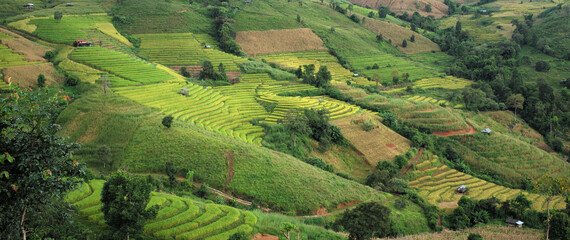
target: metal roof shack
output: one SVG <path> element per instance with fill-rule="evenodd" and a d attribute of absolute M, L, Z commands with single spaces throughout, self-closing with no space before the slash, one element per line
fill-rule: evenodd
<path fill-rule="evenodd" d="M 514 219 L 510 218 L 505 221 L 508 225 L 509 227 L 522 228 L 522 225 L 525 223 L 521 221 L 516 219 Z"/>

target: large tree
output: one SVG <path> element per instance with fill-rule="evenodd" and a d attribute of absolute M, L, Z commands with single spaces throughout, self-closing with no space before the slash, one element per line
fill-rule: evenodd
<path fill-rule="evenodd" d="M 112 174 L 109 180 L 104 185 L 101 196 L 101 201 L 103 204 L 102 210 L 106 223 L 115 230 L 115 237 L 124 238 L 128 240 L 131 235 L 136 235 L 142 233 L 145 221 L 156 217 L 158 210 L 158 204 L 148 209 L 145 208 L 150 200 L 150 193 L 152 190 L 152 185 L 145 178 L 137 176 L 131 176 L 121 170 Z"/>
<path fill-rule="evenodd" d="M 524 105 L 524 96 L 523 98 L 522 94 L 515 94 L 513 95 L 512 95 L 507 98 L 507 102 L 508 106 L 515 109 L 515 120 L 516 122 L 516 117 L 517 109 L 523 109 Z"/>
<path fill-rule="evenodd" d="M 345 228 L 349 233 L 349 240 L 357 240 L 370 239 L 376 237 L 384 237 L 390 232 L 390 209 L 377 202 L 368 202 L 362 204 L 351 210 L 347 210 L 337 222 Z"/>
<path fill-rule="evenodd" d="M 554 177 L 549 174 L 545 174 L 539 178 L 535 183 L 535 189 L 541 193 L 546 196 L 547 206 L 547 217 L 546 236 L 546 240 L 550 239 L 549 238 L 550 224 L 551 219 L 550 208 L 550 203 L 554 196 L 559 195 L 568 197 L 570 193 L 570 179 L 563 177 L 558 178 Z"/>
<path fill-rule="evenodd" d="M 77 162 L 72 159 L 72 154 L 80 145 L 66 142 L 66 138 L 57 136 L 56 132 L 62 128 L 54 122 L 62 108 L 69 101 L 69 97 L 50 89 L 21 90 L 15 89 L 8 96 L 0 100 L 0 214 L 0 235 L 7 238 L 16 238 L 27 239 L 27 234 L 33 230 L 29 227 L 30 222 L 39 219 L 50 206 L 60 200 L 64 194 L 75 187 L 81 181 L 80 177 L 84 175 L 84 170 Z M 42 228 L 36 226 L 36 230 Z"/>

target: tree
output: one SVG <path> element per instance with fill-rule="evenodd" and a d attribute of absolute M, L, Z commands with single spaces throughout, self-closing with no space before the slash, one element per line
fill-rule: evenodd
<path fill-rule="evenodd" d="M 104 164 L 104 168 L 106 168 L 106 164 L 111 163 L 112 158 L 112 154 L 111 149 L 106 145 L 102 145 L 104 146 L 99 147 L 97 151 L 97 154 L 99 158 L 103 163 Z"/>
<path fill-rule="evenodd" d="M 186 67 L 181 67 L 180 70 L 180 74 L 185 77 L 187 78 L 191 77 L 191 76 L 190 72 L 188 72 Z"/>
<path fill-rule="evenodd" d="M 316 75 L 316 81 L 314 85 L 317 87 L 322 87 L 327 84 L 332 80 L 332 76 L 330 72 L 329 70 L 328 72 L 327 66 L 323 66 L 320 66 L 319 70 Z"/>
<path fill-rule="evenodd" d="M 548 72 L 550 68 L 550 66 L 546 61 L 540 60 L 541 61 L 537 61 L 535 65 L 535 70 L 541 72 Z"/>
<path fill-rule="evenodd" d="M 37 86 L 41 88 L 41 87 L 45 87 L 46 81 L 46 79 L 44 75 L 43 74 L 39 74 L 37 80 Z"/>
<path fill-rule="evenodd" d="M 173 117 L 170 115 L 166 116 L 165 116 L 162 121 L 162 123 L 165 127 L 170 128 L 172 124 L 173 120 Z"/>
<path fill-rule="evenodd" d="M 412 35 L 410 39 L 411 42 L 415 42 L 415 35 Z"/>
<path fill-rule="evenodd" d="M 219 73 L 217 75 L 217 79 L 215 80 L 224 81 L 228 81 L 228 79 L 227 75 L 225 71 L 225 67 L 222 62 L 218 65 L 218 69 Z"/>
<path fill-rule="evenodd" d="M 63 15 L 62 12 L 59 11 L 55 11 L 54 14 L 54 19 L 58 22 L 62 19 Z"/>
<path fill-rule="evenodd" d="M 460 21 L 457 21 L 456 24 L 455 28 L 456 32 L 456 34 L 459 34 L 462 30 L 462 25 Z"/>
<path fill-rule="evenodd" d="M 384 39 L 382 34 L 381 33 L 376 36 L 376 40 L 379 42 L 382 42 Z"/>
<path fill-rule="evenodd" d="M 347 9 L 351 14 L 353 10 L 353 8 L 354 6 L 351 4 L 349 4 L 347 8 Z"/>
<path fill-rule="evenodd" d="M 430 12 L 432 11 L 432 6 L 429 4 L 428 3 L 425 7 L 425 11 L 429 13 Z"/>
<path fill-rule="evenodd" d="M 404 39 L 402 43 L 402 47 L 405 47 L 403 48 L 407 47 L 408 43 L 407 45 L 407 40 Z"/>
<path fill-rule="evenodd" d="M 390 12 L 390 11 L 389 7 L 387 7 L 380 5 L 379 8 L 379 13 L 378 11 L 379 17 L 380 18 L 386 18 L 386 17 Z"/>
<path fill-rule="evenodd" d="M 290 232 L 293 231 L 297 231 L 297 239 L 300 239 L 300 233 L 299 228 L 295 225 L 291 223 L 287 222 L 283 222 L 281 226 L 281 229 L 280 229 L 282 233 L 285 237 L 286 239 L 290 240 Z"/>
<path fill-rule="evenodd" d="M 549 174 L 545 174 L 536 181 L 535 186 L 535 190 L 536 190 L 546 196 L 547 206 L 547 217 L 546 236 L 546 240 L 550 239 L 549 238 L 550 224 L 551 219 L 550 212 L 550 203 L 554 196 L 559 195 L 568 196 L 570 192 L 570 179 L 562 177 L 559 178 L 553 177 Z"/>
<path fill-rule="evenodd" d="M 216 79 L 216 73 L 212 64 L 210 61 L 204 61 L 202 65 L 202 69 L 199 74 L 199 79 L 202 80 L 209 79 L 213 80 Z"/>
<path fill-rule="evenodd" d="M 131 235 L 137 235 L 142 233 L 145 221 L 156 217 L 159 206 L 155 204 L 152 208 L 145 209 L 150 200 L 150 194 L 152 190 L 152 186 L 145 178 L 137 176 L 130 176 L 125 172 L 119 171 L 112 174 L 108 181 L 104 185 L 101 195 L 101 201 L 103 205 L 101 209 L 104 215 L 104 219 L 109 226 L 115 230 L 115 236 L 119 236 L 128 240 Z"/>
<path fill-rule="evenodd" d="M 337 222 L 349 232 L 349 239 L 353 240 L 370 239 L 374 237 L 385 237 L 390 231 L 390 209 L 377 202 L 368 202 L 362 204 L 351 210 L 346 210 L 342 217 Z"/>
<path fill-rule="evenodd" d="M 175 167 L 173 162 L 170 161 L 166 163 L 165 167 L 165 171 L 168 177 L 171 189 L 172 188 L 173 188 L 176 183 L 176 175 L 177 171 Z"/>
<path fill-rule="evenodd" d="M 108 85 L 110 85 L 110 80 L 109 80 L 107 75 L 105 74 L 103 74 L 100 78 L 104 89 L 104 93 L 106 96 Z"/>
<path fill-rule="evenodd" d="M 516 121 L 517 108 L 522 110 L 524 105 L 524 96 L 523 98 L 522 94 L 514 94 L 516 95 L 512 95 L 508 98 L 507 99 L 507 105 L 510 107 L 515 109 L 515 118 L 514 120 Z"/>
<path fill-rule="evenodd" d="M 49 209 L 58 202 L 63 201 L 63 197 L 69 190 L 73 189 L 83 180 L 79 179 L 85 174 L 83 166 L 72 159 L 73 152 L 80 148 L 78 144 L 68 143 L 66 138 L 55 135 L 62 128 L 54 122 L 57 116 L 62 109 L 61 106 L 66 105 L 70 99 L 62 93 L 48 89 L 22 90 L 14 87 L 12 92 L 0 100 L 0 154 L 0 235 L 5 239 L 27 239 L 27 233 L 34 231 L 42 231 L 42 226 L 29 227 L 30 222 L 43 217 L 43 209 Z"/>

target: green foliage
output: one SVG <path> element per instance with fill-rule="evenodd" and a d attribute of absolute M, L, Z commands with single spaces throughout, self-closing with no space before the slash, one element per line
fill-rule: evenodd
<path fill-rule="evenodd" d="M 467 240 L 484 240 L 484 238 L 479 234 L 473 233 L 469 233 Z"/>
<path fill-rule="evenodd" d="M 390 231 L 390 209 L 377 202 L 368 202 L 362 204 L 351 210 L 346 210 L 342 217 L 337 220 L 337 223 L 342 226 L 345 230 L 349 232 L 349 239 L 361 240 L 362 239 L 369 239 L 375 237 L 386 237 Z"/>
<path fill-rule="evenodd" d="M 388 187 L 390 188 L 392 192 L 398 193 L 401 194 L 406 193 L 411 190 L 410 189 L 408 182 L 406 180 L 399 178 L 392 178 L 388 183 Z"/>
<path fill-rule="evenodd" d="M 396 155 L 395 158 L 395 162 L 399 169 L 402 169 L 408 165 L 408 160 L 406 156 L 407 155 Z"/>
<path fill-rule="evenodd" d="M 448 220 L 452 229 L 457 230 L 468 228 L 470 226 L 470 222 L 469 218 L 463 208 L 463 207 L 460 206 L 455 209 L 451 215 L 449 215 Z"/>
<path fill-rule="evenodd" d="M 408 43 L 407 44 L 407 40 L 404 39 L 402 43 L 402 47 L 405 47 L 403 48 L 407 47 Z"/>
<path fill-rule="evenodd" d="M 66 76 L 65 85 L 68 86 L 72 86 L 70 87 L 77 86 L 80 82 L 80 80 L 78 76 L 74 75 L 68 75 Z"/>
<path fill-rule="evenodd" d="M 61 200 L 66 192 L 78 186 L 79 178 L 84 175 L 84 168 L 72 159 L 72 154 L 78 149 L 80 145 L 68 143 L 66 138 L 57 136 L 56 132 L 62 128 L 53 121 L 70 99 L 61 93 L 50 89 L 22 90 L 14 88 L 12 92 L 0 100 L 0 154 L 0 163 L 1 167 L 0 176 L 0 231 L 4 237 L 17 239 L 25 236 L 20 235 L 20 231 L 31 231 L 28 221 L 20 222 L 20 219 L 47 219 L 48 216 L 42 216 L 51 206 Z M 47 226 L 39 225 L 34 227 L 41 230 Z M 61 214 L 67 214 L 63 210 Z"/>
<path fill-rule="evenodd" d="M 280 80 L 294 80 L 296 79 L 295 75 L 285 71 L 271 67 L 270 65 L 260 61 L 248 61 L 239 65 L 240 68 L 242 72 L 249 73 L 268 73 L 273 79 Z M 297 76 L 297 78 L 302 78 L 299 76 Z"/>
<path fill-rule="evenodd" d="M 180 70 L 180 74 L 185 77 L 187 78 L 191 77 L 191 76 L 190 72 L 188 72 L 186 67 L 181 67 Z"/>
<path fill-rule="evenodd" d="M 548 62 L 540 60 L 541 61 L 537 61 L 535 65 L 535 70 L 541 72 L 548 72 L 550 69 L 550 64 L 549 66 Z"/>
<path fill-rule="evenodd" d="M 99 160 L 104 163 L 104 168 L 105 168 L 107 164 L 111 164 L 112 162 L 112 154 L 111 150 L 107 145 L 103 145 L 98 148 L 97 153 Z"/>
<path fill-rule="evenodd" d="M 168 128 L 170 128 L 173 122 L 174 118 L 170 115 L 166 116 L 162 119 L 162 125 Z"/>
<path fill-rule="evenodd" d="M 402 210 L 406 208 L 407 207 L 407 203 L 405 199 L 403 198 L 397 198 L 395 201 L 394 205 L 398 210 Z"/>
<path fill-rule="evenodd" d="M 159 206 L 156 205 L 150 208 L 145 209 L 150 200 L 150 193 L 153 187 L 144 178 L 135 176 L 129 176 L 126 172 L 119 171 L 112 174 L 104 186 L 101 195 L 101 201 L 103 204 L 102 210 L 106 223 L 113 228 L 116 233 L 124 236 L 137 235 L 142 233 L 145 221 L 156 217 Z"/>
<path fill-rule="evenodd" d="M 45 87 L 46 81 L 46 79 L 44 75 L 43 74 L 39 74 L 37 80 L 37 86 L 41 88 L 41 87 Z"/>
<path fill-rule="evenodd" d="M 322 159 L 318 157 L 311 157 L 304 160 L 304 161 L 309 164 L 324 170 L 326 171 L 333 172 L 333 166 L 329 164 L 328 164 Z"/>
<path fill-rule="evenodd" d="M 551 227 L 549 235 L 550 239 L 568 239 L 569 236 L 570 238 L 570 218 L 567 213 L 563 212 L 556 212 L 552 214 L 550 221 L 550 223 Z"/>

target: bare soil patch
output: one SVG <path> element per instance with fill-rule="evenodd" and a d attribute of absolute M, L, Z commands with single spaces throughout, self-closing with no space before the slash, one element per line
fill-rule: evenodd
<path fill-rule="evenodd" d="M 13 39 L 4 39 L 0 42 L 5 45 L 9 48 L 15 52 L 24 55 L 27 61 L 34 62 L 47 62 L 43 57 L 47 51 L 53 50 L 50 48 L 45 46 L 31 41 L 7 30 L 0 28 L 0 32 L 10 35 L 14 37 Z"/>
<path fill-rule="evenodd" d="M 229 151 L 226 152 L 224 152 L 225 157 L 226 156 L 228 172 L 228 177 L 226 181 L 223 189 L 226 190 L 227 184 L 228 186 L 230 182 L 234 175 L 234 169 L 233 171 L 234 165 L 233 153 Z"/>
<path fill-rule="evenodd" d="M 50 86 L 57 85 L 61 85 L 65 82 L 65 77 L 61 74 L 57 73 L 52 64 L 53 63 L 44 63 L 46 64 L 29 65 L 23 66 L 19 66 L 8 68 L 4 70 L 4 78 L 5 82 L 11 81 L 21 87 L 33 87 L 37 85 L 37 79 L 39 74 L 43 74 L 46 79 L 46 85 Z"/>
<path fill-rule="evenodd" d="M 246 31 L 238 32 L 236 36 L 236 42 L 238 42 L 244 52 L 251 56 L 255 56 L 259 54 L 264 54 L 290 52 L 297 52 L 321 50 L 326 50 L 321 39 L 308 28 L 301 28 L 299 29 L 290 29 L 261 31 Z"/>
<path fill-rule="evenodd" d="M 458 207 L 458 202 L 456 201 L 452 201 L 450 202 L 442 202 L 438 203 L 438 207 L 444 209 L 454 209 Z"/>
<path fill-rule="evenodd" d="M 388 143 L 387 142 L 386 147 L 391 148 L 395 148 L 395 145 L 390 143 Z"/>
<path fill-rule="evenodd" d="M 368 18 L 364 25 L 366 28 L 377 34 L 382 34 L 386 41 L 391 40 L 394 45 L 402 52 L 406 54 L 414 54 L 430 52 L 435 51 L 441 51 L 440 46 L 418 33 L 411 31 L 411 30 L 401 26 L 387 22 L 375 19 Z M 402 47 L 403 40 L 407 40 L 407 47 Z M 415 41 L 411 43 L 410 39 L 413 34 Z"/>
<path fill-rule="evenodd" d="M 279 240 L 279 237 L 272 235 L 268 234 L 264 234 L 260 233 L 260 234 L 255 235 L 255 237 L 250 240 Z"/>
<path fill-rule="evenodd" d="M 379 122 L 379 117 L 366 113 L 362 113 L 345 118 L 333 121 L 333 124 L 339 127 L 345 138 L 347 138 L 355 147 L 360 152 L 365 156 L 371 166 L 375 166 L 380 160 L 392 160 L 396 155 L 405 153 L 410 147 L 410 142 L 406 139 Z M 353 120 L 365 120 L 363 122 L 370 120 L 378 127 L 368 132 L 363 130 L 361 126 L 353 122 Z M 395 145 L 393 147 L 386 145 L 389 144 Z"/>
<path fill-rule="evenodd" d="M 463 130 L 454 131 L 440 132 L 433 132 L 433 134 L 434 134 L 446 137 L 449 136 L 456 135 L 460 135 L 473 134 L 477 132 L 471 125 L 469 125 L 469 129 Z"/>

